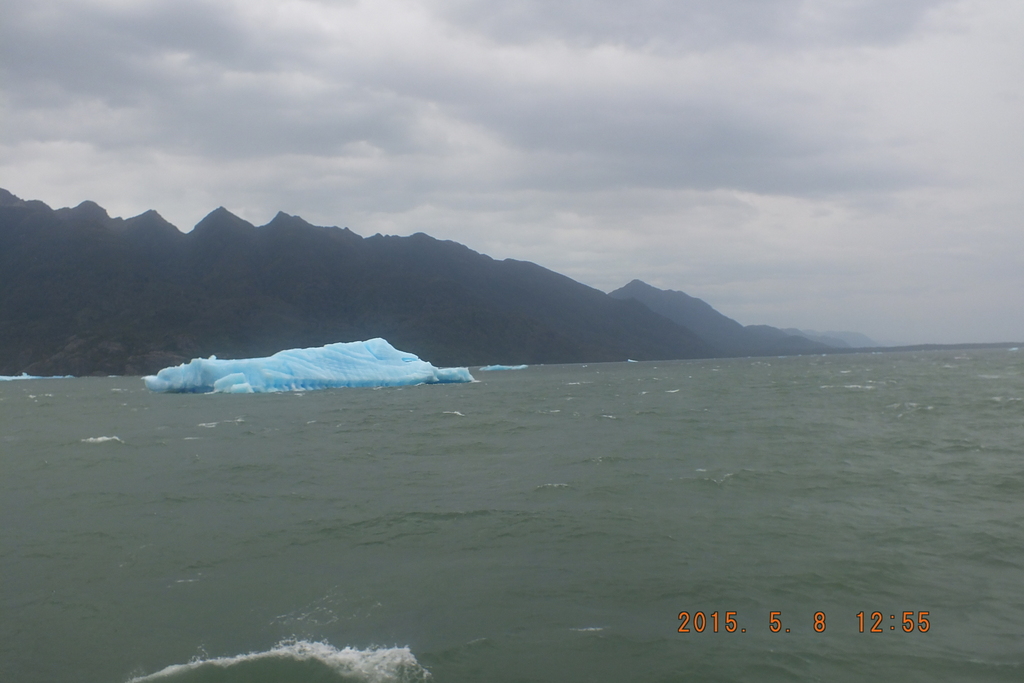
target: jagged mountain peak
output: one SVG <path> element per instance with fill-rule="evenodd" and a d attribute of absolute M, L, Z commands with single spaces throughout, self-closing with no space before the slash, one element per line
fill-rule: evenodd
<path fill-rule="evenodd" d="M 86 200 L 72 208 L 62 208 L 55 211 L 56 215 L 66 222 L 73 222 L 77 224 L 84 224 L 99 225 L 108 228 L 112 220 L 107 211 L 95 202 L 90 200 Z"/>
<path fill-rule="evenodd" d="M 7 206 L 25 206 L 26 202 L 7 190 L 0 187 L 0 207 Z"/>
<path fill-rule="evenodd" d="M 213 210 L 198 223 L 193 229 L 192 234 L 198 236 L 220 233 L 226 231 L 234 233 L 255 233 L 255 226 L 229 211 L 222 206 Z"/>

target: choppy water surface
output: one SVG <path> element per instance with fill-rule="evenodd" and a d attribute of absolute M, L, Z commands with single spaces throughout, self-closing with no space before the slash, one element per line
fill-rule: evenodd
<path fill-rule="evenodd" d="M 0 381 L 0 679 L 7 681 L 416 681 L 951 681 L 1020 681 L 1024 675 L 1024 367 L 1020 351 L 984 351 L 559 366 L 476 374 L 479 383 L 375 390 L 356 389 L 267 395 L 156 395 L 134 378 Z M 679 633 L 681 610 L 691 614 L 690 633 Z M 824 632 L 814 631 L 814 613 L 824 612 Z M 727 632 L 726 612 L 735 612 L 736 633 Z M 903 633 L 903 612 L 911 612 L 912 633 Z M 702 633 L 693 628 L 697 611 L 707 620 Z M 770 630 L 771 612 L 779 612 L 780 632 Z"/>

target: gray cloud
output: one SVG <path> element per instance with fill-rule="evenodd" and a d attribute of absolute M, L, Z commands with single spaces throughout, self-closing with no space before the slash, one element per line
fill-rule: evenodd
<path fill-rule="evenodd" d="M 625 184 L 646 186 L 733 187 L 755 191 L 814 192 L 905 183 L 914 174 L 911 169 L 882 169 L 841 159 L 846 150 L 863 145 L 854 132 L 827 130 L 815 137 L 800 120 L 773 115 L 774 103 L 755 96 L 745 100 L 697 91 L 683 94 L 611 81 L 566 89 L 572 74 L 524 87 L 487 73 L 415 60 L 393 60 L 369 65 L 345 63 L 353 52 L 341 50 L 342 58 L 333 64 L 320 55 L 332 45 L 324 38 L 247 24 L 224 5 L 194 0 L 111 7 L 72 4 L 55 16 L 30 4 L 17 3 L 3 40 L 10 69 L 8 94 L 16 105 L 50 111 L 54 119 L 73 102 L 92 99 L 145 122 L 129 130 L 121 122 L 101 140 L 105 146 L 148 144 L 234 159 L 287 153 L 326 156 L 344 154 L 347 146 L 362 142 L 391 154 L 410 154 L 430 145 L 418 131 L 421 109 L 432 104 L 449 116 L 483 128 L 514 149 L 557 155 L 556 174 L 566 188 Z M 717 29 L 700 34 L 744 37 L 752 27 L 778 39 L 781 22 L 790 27 L 803 4 L 785 2 L 693 3 L 645 2 L 626 13 L 622 3 L 556 3 L 552 13 L 531 2 L 501 4 L 519 21 L 491 16 L 502 27 L 542 25 L 562 36 L 593 27 L 594 40 L 618 41 L 620 30 L 686 28 L 711 22 Z M 538 188 L 558 181 L 543 171 L 520 179 L 519 183 Z M 305 92 L 288 85 L 301 73 L 316 85 Z M 456 9 L 473 17 L 482 13 L 481 5 L 461 3 Z M 927 3 L 907 3 L 920 14 Z"/>
<path fill-rule="evenodd" d="M 439 4 L 452 22 L 479 31 L 496 40 L 511 42 L 558 40 L 589 46 L 605 43 L 622 44 L 632 47 L 677 50 L 701 50 L 735 44 L 764 44 L 794 47 L 846 44 L 870 45 L 891 43 L 902 39 L 915 28 L 929 10 L 950 0 L 908 0 L 896 3 L 885 0 L 821 0 L 814 2 L 803 0 L 635 0 L 627 3 L 616 0 L 574 0 L 554 3 L 543 0 L 513 0 L 496 4 L 485 0 L 442 0 Z"/>

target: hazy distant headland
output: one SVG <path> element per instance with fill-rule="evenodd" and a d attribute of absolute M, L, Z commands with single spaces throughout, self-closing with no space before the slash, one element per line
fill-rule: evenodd
<path fill-rule="evenodd" d="M 130 219 L 112 218 L 93 201 L 55 211 L 41 201 L 25 201 L 0 189 L 0 376 L 25 372 L 38 375 L 145 374 L 201 356 L 250 357 L 267 355 L 282 349 L 380 337 L 437 365 L 530 364 L 823 353 L 852 350 L 847 340 L 764 326 L 743 326 L 682 292 L 663 291 L 636 280 L 609 295 L 532 263 L 510 259 L 498 261 L 455 242 L 437 240 L 427 235 L 362 237 L 345 228 L 315 226 L 284 212 L 258 228 L 220 207 L 184 234 L 152 210 Z"/>

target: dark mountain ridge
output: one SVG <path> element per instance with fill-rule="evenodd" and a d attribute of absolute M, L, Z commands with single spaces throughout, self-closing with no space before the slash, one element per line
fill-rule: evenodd
<path fill-rule="evenodd" d="M 634 280 L 621 288 L 610 293 L 611 297 L 622 299 L 633 299 L 680 325 L 689 329 L 715 349 L 717 356 L 751 356 L 790 355 L 804 353 L 822 353 L 834 351 L 837 347 L 848 348 L 846 344 L 831 345 L 812 340 L 806 337 L 766 325 L 756 325 L 744 326 L 719 312 L 702 300 L 678 291 L 658 289 L 639 280 Z"/>
<path fill-rule="evenodd" d="M 112 218 L 93 201 L 57 211 L 38 201 L 24 201 L 0 189 L 0 374 L 143 374 L 199 356 L 246 357 L 267 355 L 281 349 L 379 337 L 438 365 L 587 362 L 709 357 L 715 350 L 696 335 L 637 302 L 619 300 L 532 263 L 513 260 L 497 261 L 459 244 L 424 235 L 360 237 L 346 228 L 320 227 L 283 213 L 259 228 L 219 207 L 184 234 L 152 210 L 130 219 Z"/>

